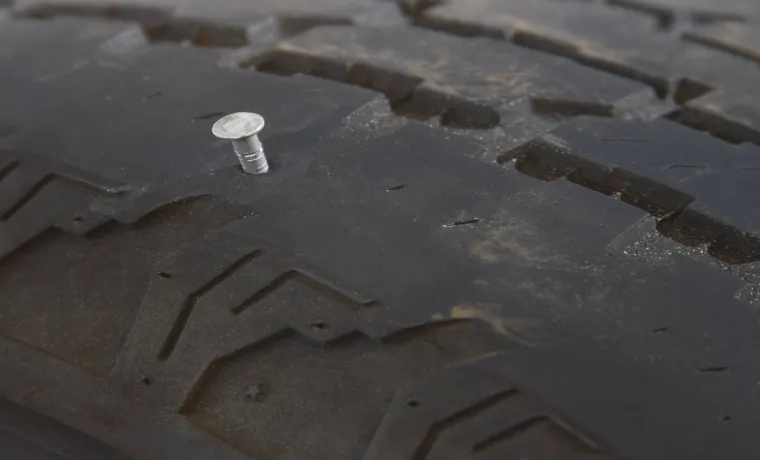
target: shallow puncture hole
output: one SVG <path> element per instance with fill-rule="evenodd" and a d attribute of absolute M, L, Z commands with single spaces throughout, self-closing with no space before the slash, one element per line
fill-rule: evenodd
<path fill-rule="evenodd" d="M 462 220 L 449 223 L 443 225 L 444 228 L 449 228 L 457 226 L 468 225 L 474 224 L 480 222 L 480 218 L 471 218 L 473 219 Z"/>
<path fill-rule="evenodd" d="M 164 92 L 163 90 L 160 90 L 143 96 L 143 100 L 147 101 L 148 100 L 161 96 Z"/>
<path fill-rule="evenodd" d="M 147 376 L 143 376 L 141 379 L 141 382 L 147 386 L 149 386 L 152 384 L 152 380 L 151 378 Z"/>
<path fill-rule="evenodd" d="M 195 117 L 190 120 L 194 121 L 198 121 L 207 120 L 220 117 L 224 115 L 224 112 L 213 112 L 206 114 Z"/>
<path fill-rule="evenodd" d="M 719 419 L 723 422 L 728 422 L 732 420 L 734 418 L 731 416 L 727 415 L 720 418 L 722 419 Z"/>
<path fill-rule="evenodd" d="M 723 372 L 729 369 L 728 368 L 727 366 L 710 366 L 708 367 L 703 367 L 699 369 L 702 373 Z"/>
<path fill-rule="evenodd" d="M 421 403 L 417 400 L 411 400 L 406 402 L 407 406 L 410 407 L 414 408 L 419 407 Z"/>
<path fill-rule="evenodd" d="M 396 191 L 401 190 L 407 187 L 407 185 L 405 184 L 401 184 L 394 186 L 387 189 L 385 190 L 390 191 Z"/>
<path fill-rule="evenodd" d="M 669 330 L 669 328 L 667 327 L 660 327 L 662 328 L 657 328 L 652 330 L 653 333 L 657 333 L 668 332 Z"/>
<path fill-rule="evenodd" d="M 168 279 L 172 278 L 172 275 L 170 273 L 161 271 L 157 275 L 160 277 L 164 279 Z"/>
<path fill-rule="evenodd" d="M 328 328 L 329 326 L 328 324 L 322 321 L 315 321 L 311 323 L 311 325 L 314 329 L 323 330 Z"/>

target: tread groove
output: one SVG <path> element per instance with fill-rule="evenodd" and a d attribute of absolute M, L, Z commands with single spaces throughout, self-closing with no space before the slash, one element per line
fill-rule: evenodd
<path fill-rule="evenodd" d="M 347 63 L 290 50 L 274 50 L 255 56 L 240 63 L 243 68 L 252 67 L 261 72 L 284 76 L 302 74 L 365 88 L 379 92 L 386 96 L 394 113 L 406 117 L 425 120 L 438 117 L 441 125 L 454 128 L 471 129 L 491 129 L 500 123 L 500 115 L 490 107 L 468 99 L 426 88 L 422 97 L 416 98 L 424 81 L 419 77 L 381 68 L 365 62 Z"/>
<path fill-rule="evenodd" d="M 484 399 L 477 403 L 442 420 L 437 422 L 431 426 L 423 440 L 415 450 L 412 456 L 412 460 L 425 460 L 432 449 L 436 441 L 443 432 L 452 427 L 466 420 L 473 418 L 486 411 L 519 394 L 519 390 L 511 389 L 502 391 Z"/>
<path fill-rule="evenodd" d="M 55 175 L 51 173 L 48 173 L 39 180 L 26 192 L 18 199 L 18 201 L 11 206 L 0 216 L 0 220 L 8 220 L 28 203 L 48 185 L 55 179 Z"/>
<path fill-rule="evenodd" d="M 183 331 L 189 320 L 193 310 L 198 301 L 217 286 L 234 273 L 241 267 L 257 257 L 263 252 L 260 250 L 254 250 L 239 258 L 211 280 L 199 288 L 188 295 L 176 320 L 173 324 L 159 353 L 158 358 L 164 361 L 169 358 L 177 344 Z"/>
<path fill-rule="evenodd" d="M 514 426 L 495 434 L 473 446 L 471 451 L 474 453 L 479 453 L 488 449 L 496 444 L 507 441 L 512 438 L 531 429 L 536 426 L 548 421 L 550 417 L 544 416 L 536 416 L 522 422 Z"/>
<path fill-rule="evenodd" d="M 266 297 L 290 281 L 296 280 L 319 292 L 320 294 L 352 309 L 356 309 L 357 304 L 355 300 L 338 290 L 331 287 L 328 283 L 317 278 L 300 270 L 290 270 L 280 275 L 240 304 L 232 308 L 232 314 L 239 315 L 246 311 L 259 301 Z M 360 305 L 364 307 L 371 307 L 379 303 L 376 301 L 371 301 Z"/>

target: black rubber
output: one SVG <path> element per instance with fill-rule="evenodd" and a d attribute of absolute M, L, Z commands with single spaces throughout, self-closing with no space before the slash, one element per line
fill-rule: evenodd
<path fill-rule="evenodd" d="M 754 28 L 760 9 L 744 1 L 670 0 L 582 1 L 558 0 L 355 0 L 219 1 L 26 0 L 0 3 L 0 400 L 0 457 L 16 459 L 114 459 L 401 460 L 760 459 L 760 170 L 760 41 Z M 230 145 L 210 134 L 215 119 L 235 111 L 256 111 L 267 119 L 261 138 L 272 169 L 266 175 L 244 175 Z"/>

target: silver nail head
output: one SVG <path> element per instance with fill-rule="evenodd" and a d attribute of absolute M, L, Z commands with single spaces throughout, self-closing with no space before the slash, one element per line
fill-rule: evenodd
<path fill-rule="evenodd" d="M 251 174 L 262 174 L 268 172 L 269 166 L 262 145 L 257 136 L 263 129 L 265 125 L 265 120 L 261 115 L 254 113 L 240 112 L 224 116 L 213 125 L 212 132 L 217 138 L 230 140 L 244 172 Z"/>

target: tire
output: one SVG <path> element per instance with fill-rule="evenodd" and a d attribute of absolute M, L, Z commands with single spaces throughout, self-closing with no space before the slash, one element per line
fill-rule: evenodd
<path fill-rule="evenodd" d="M 341 0 L 266 2 L 173 0 L 104 1 L 30 0 L 0 5 L 0 259 L 0 447 L 6 458 L 374 460 L 509 459 L 760 459 L 760 392 L 760 264 L 760 99 L 756 95 L 760 46 L 753 26 L 760 9 L 744 1 L 630 0 L 609 2 L 486 0 L 415 1 Z M 225 113 L 255 110 L 267 119 L 261 137 L 271 168 L 266 175 L 244 175 L 229 144 L 211 136 L 211 125 Z"/>

